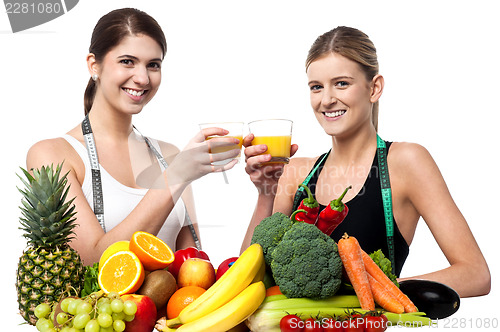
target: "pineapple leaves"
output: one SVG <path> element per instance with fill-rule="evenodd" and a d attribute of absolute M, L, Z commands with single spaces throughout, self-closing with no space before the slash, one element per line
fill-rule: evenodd
<path fill-rule="evenodd" d="M 70 186 L 66 184 L 68 172 L 61 177 L 62 163 L 54 169 L 53 165 L 49 166 L 43 166 L 39 169 L 33 169 L 31 173 L 22 168 L 21 169 L 26 178 L 24 179 L 18 175 L 25 187 L 22 189 L 17 188 L 23 195 L 21 210 L 23 217 L 19 218 L 22 227 L 18 227 L 25 232 L 24 237 L 28 239 L 28 243 L 36 246 L 51 247 L 55 247 L 61 245 L 65 245 L 73 239 L 75 234 L 73 230 L 76 226 L 74 216 L 76 213 L 73 203 L 75 198 L 66 201 Z"/>

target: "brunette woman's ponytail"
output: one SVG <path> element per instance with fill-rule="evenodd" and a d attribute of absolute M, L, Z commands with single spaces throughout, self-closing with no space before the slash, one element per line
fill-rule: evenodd
<path fill-rule="evenodd" d="M 84 113 L 85 117 L 90 111 L 92 107 L 96 91 L 96 82 L 91 78 L 90 78 L 84 94 Z"/>

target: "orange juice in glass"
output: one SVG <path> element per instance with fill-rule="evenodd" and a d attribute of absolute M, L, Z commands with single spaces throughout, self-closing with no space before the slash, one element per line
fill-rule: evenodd
<path fill-rule="evenodd" d="M 209 152 L 213 154 L 221 153 L 229 151 L 235 149 L 241 150 L 237 157 L 211 163 L 214 165 L 223 165 L 229 162 L 233 159 L 239 159 L 241 154 L 242 143 L 243 137 L 243 122 L 221 122 L 217 123 L 204 123 L 200 124 L 200 129 L 203 129 L 212 127 L 216 127 L 225 129 L 229 131 L 228 135 L 222 136 L 210 136 L 205 139 L 208 140 L 218 137 L 231 137 L 240 140 L 238 145 L 231 144 L 231 145 L 220 146 L 211 148 Z"/>
<path fill-rule="evenodd" d="M 268 120 L 260 120 L 249 122 L 249 131 L 254 135 L 254 139 L 252 141 L 252 145 L 258 145 L 263 144 L 267 145 L 267 151 L 264 153 L 272 155 L 269 163 L 288 163 L 290 156 L 292 129 L 293 122 L 291 120 L 281 119 L 270 119 Z"/>

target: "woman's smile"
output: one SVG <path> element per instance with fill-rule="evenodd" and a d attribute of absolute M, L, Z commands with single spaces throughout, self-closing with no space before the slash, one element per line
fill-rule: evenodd
<path fill-rule="evenodd" d="M 122 89 L 127 95 L 129 97 L 133 100 L 137 102 L 139 102 L 143 100 L 146 97 L 149 90 L 144 90 L 146 89 L 140 90 L 133 89 L 127 88 L 122 88 Z"/>
<path fill-rule="evenodd" d="M 337 120 L 341 118 L 347 111 L 345 110 L 333 110 L 331 111 L 327 111 L 323 112 L 323 113 L 327 120 Z"/>

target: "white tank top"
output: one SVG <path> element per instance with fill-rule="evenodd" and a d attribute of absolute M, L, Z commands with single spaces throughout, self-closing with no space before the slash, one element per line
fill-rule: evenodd
<path fill-rule="evenodd" d="M 128 187 L 122 184 L 115 179 L 100 165 L 103 196 L 104 208 L 104 216 L 105 228 L 109 231 L 117 225 L 130 214 L 147 192 L 147 189 L 141 189 Z M 172 250 L 176 250 L 176 241 L 178 233 L 183 226 L 187 226 L 185 215 L 185 207 L 182 199 L 179 199 L 164 223 L 157 236 L 167 243 Z M 83 162 L 85 167 L 85 176 L 82 186 L 82 190 L 91 208 L 93 209 L 93 198 L 92 181 L 91 176 L 86 176 L 91 173 L 91 168 L 87 150 L 83 144 L 73 137 L 67 134 L 62 137 L 68 141 L 79 155 Z M 158 151 L 161 151 L 157 141 L 153 139 L 149 139 Z"/>

